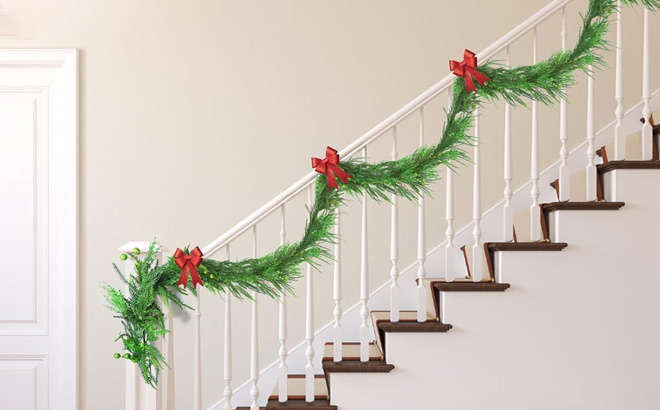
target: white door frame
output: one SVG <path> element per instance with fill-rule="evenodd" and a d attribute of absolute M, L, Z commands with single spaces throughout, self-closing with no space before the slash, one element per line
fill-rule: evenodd
<path fill-rule="evenodd" d="M 79 188 L 78 115 L 78 52 L 74 49 L 0 49 L 0 68 L 19 68 L 34 69 L 40 67 L 52 68 L 54 73 L 52 81 L 40 85 L 48 89 L 49 114 L 47 154 L 48 162 L 48 237 L 49 243 L 47 259 L 50 271 L 55 273 L 58 283 L 49 283 L 49 291 L 58 293 L 62 302 L 58 307 L 62 311 L 56 313 L 63 318 L 58 328 L 51 327 L 46 329 L 51 334 L 56 335 L 58 362 L 62 364 L 55 374 L 49 374 L 51 396 L 55 387 L 64 389 L 56 394 L 57 400 L 46 407 L 53 410 L 65 409 L 78 410 L 78 354 L 79 350 L 78 313 L 79 308 L 78 291 L 79 238 L 78 197 Z"/>

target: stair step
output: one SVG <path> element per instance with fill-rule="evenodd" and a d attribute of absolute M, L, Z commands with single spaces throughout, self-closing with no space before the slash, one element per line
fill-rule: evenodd
<path fill-rule="evenodd" d="M 392 312 L 373 310 L 370 314 L 376 339 L 375 342 L 381 352 L 385 353 L 385 332 L 446 332 L 453 326 L 445 324 L 439 322 L 437 318 L 432 316 L 427 313 L 427 322 L 417 322 L 417 311 L 399 311 L 399 322 L 391 322 L 390 316 Z"/>
<path fill-rule="evenodd" d="M 308 403 L 304 400 L 290 400 L 281 404 L 278 400 L 269 400 L 266 409 L 276 409 L 299 410 L 304 410 L 312 408 L 319 410 L 338 410 L 337 406 L 331 405 L 329 400 L 317 400 Z"/>
<path fill-rule="evenodd" d="M 543 211 L 547 213 L 562 210 L 617 210 L 624 206 L 626 202 L 607 202 L 603 201 L 581 202 L 565 201 L 567 202 L 555 202 L 542 204 Z"/>
<path fill-rule="evenodd" d="M 622 161 L 616 160 L 618 161 L 610 161 L 603 164 L 597 165 L 597 170 L 599 174 L 607 173 L 608 172 L 619 169 L 660 169 L 660 161 L 648 160 L 620 160 Z"/>
<path fill-rule="evenodd" d="M 342 342 L 342 361 L 360 361 L 360 342 Z M 376 344 L 372 342 L 369 345 L 369 361 L 379 361 L 383 359 L 382 353 L 381 352 Z M 334 360 L 334 343 L 330 342 L 324 345 L 323 350 L 323 361 L 330 360 L 330 361 Z"/>
<path fill-rule="evenodd" d="M 433 303 L 436 316 L 440 318 L 439 299 L 439 292 L 502 292 L 509 288 L 511 284 L 503 283 L 498 283 L 490 281 L 486 282 L 479 282 L 457 281 L 452 282 L 440 281 L 431 281 L 431 287 L 433 290 Z"/>
<path fill-rule="evenodd" d="M 305 375 L 289 374 L 287 381 L 287 394 L 288 400 L 305 400 L 306 395 L 305 388 Z M 319 374 L 315 375 L 314 386 L 314 396 L 315 400 L 327 400 L 329 396 L 327 384 L 324 375 Z M 268 400 L 278 400 L 279 380 Z"/>
<path fill-rule="evenodd" d="M 562 242 L 558 243 L 548 242 L 492 242 L 490 243 L 486 243 L 487 250 L 491 252 L 498 251 L 560 251 L 569 245 Z"/>
<path fill-rule="evenodd" d="M 555 243 L 547 241 L 541 242 L 493 242 L 484 244 L 485 253 L 488 271 L 491 280 L 495 281 L 494 258 L 493 252 L 504 251 L 560 251 L 569 245 L 563 242 Z"/>
<path fill-rule="evenodd" d="M 446 292 L 499 292 L 504 291 L 510 287 L 510 284 L 505 283 L 487 282 L 455 282 L 437 281 L 433 281 L 432 285 L 436 290 Z"/>

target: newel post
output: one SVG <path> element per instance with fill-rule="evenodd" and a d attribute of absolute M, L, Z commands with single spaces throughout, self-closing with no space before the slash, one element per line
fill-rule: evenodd
<path fill-rule="evenodd" d="M 150 386 L 145 384 L 143 380 L 137 365 L 129 360 L 126 360 L 125 379 L 125 410 L 162 410 L 162 396 L 161 392 L 164 387 L 159 382 L 159 390 L 154 389 Z M 134 249 L 138 249 L 142 254 L 146 254 L 149 248 L 150 242 L 129 242 L 116 249 L 121 253 L 131 253 Z M 135 275 L 134 263 L 129 257 L 125 262 L 123 272 L 127 275 Z M 162 253 L 164 249 L 159 245 L 157 245 L 157 260 L 162 264 Z M 162 349 L 162 341 L 158 341 L 155 346 L 159 349 Z"/>

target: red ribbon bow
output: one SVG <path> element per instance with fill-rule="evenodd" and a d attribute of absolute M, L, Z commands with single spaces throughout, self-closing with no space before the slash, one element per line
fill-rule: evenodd
<path fill-rule="evenodd" d="M 483 87 L 486 81 L 490 81 L 490 79 L 476 69 L 477 65 L 477 57 L 474 53 L 466 49 L 464 52 L 464 60 L 460 63 L 454 60 L 450 60 L 449 65 L 454 74 L 465 79 L 466 88 L 468 93 L 472 91 L 476 91 L 476 87 L 472 78 L 473 76 Z"/>
<path fill-rule="evenodd" d="M 335 175 L 339 177 L 344 184 L 348 181 L 346 180 L 353 177 L 347 173 L 338 166 L 339 162 L 339 156 L 336 150 L 328 146 L 326 149 L 326 158 L 322 160 L 314 157 L 312 159 L 312 167 L 318 172 L 327 176 L 328 184 L 330 190 L 337 189 L 338 185 L 336 180 Z"/>
<path fill-rule="evenodd" d="M 190 274 L 193 283 L 193 287 L 196 288 L 197 284 L 204 285 L 197 271 L 197 267 L 199 267 L 203 259 L 203 255 L 199 247 L 195 247 L 187 256 L 181 249 L 177 248 L 174 255 L 175 264 L 182 270 L 177 286 L 182 285 L 185 289 L 186 287 L 188 279 L 188 274 Z"/>

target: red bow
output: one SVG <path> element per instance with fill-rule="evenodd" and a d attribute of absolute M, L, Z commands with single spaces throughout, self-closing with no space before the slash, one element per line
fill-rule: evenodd
<path fill-rule="evenodd" d="M 338 167 L 339 161 L 339 156 L 336 150 L 328 146 L 326 149 L 326 158 L 322 160 L 314 157 L 312 159 L 312 167 L 318 172 L 327 176 L 329 186 L 330 190 L 337 189 L 338 185 L 335 177 L 335 173 L 340 178 L 343 183 L 347 183 L 347 179 L 352 178 L 352 176 L 345 172 L 345 171 Z"/>
<path fill-rule="evenodd" d="M 188 279 L 188 273 L 190 275 L 195 289 L 197 284 L 204 285 L 198 273 L 196 268 L 199 267 L 203 259 L 203 255 L 199 247 L 195 247 L 187 256 L 181 249 L 177 248 L 174 255 L 175 264 L 182 270 L 177 286 L 182 285 L 185 289 L 186 287 Z"/>
<path fill-rule="evenodd" d="M 483 87 L 486 81 L 490 81 L 490 79 L 476 69 L 477 65 L 477 58 L 474 53 L 466 49 L 464 52 L 464 60 L 460 63 L 450 59 L 449 65 L 454 74 L 465 79 L 466 88 L 468 93 L 472 91 L 476 91 L 476 87 L 472 78 L 473 76 Z"/>

